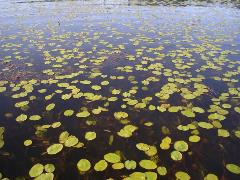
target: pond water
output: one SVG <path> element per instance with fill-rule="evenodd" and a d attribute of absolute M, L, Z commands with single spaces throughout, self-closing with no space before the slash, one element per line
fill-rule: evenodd
<path fill-rule="evenodd" d="M 200 180 L 240 180 L 240 18 L 239 1 L 149 1 L 139 0 L 113 1 L 107 0 L 72 1 L 16 0 L 6 1 L 0 0 L 0 156 L 0 178 L 16 179 L 61 180 L 71 179 L 98 180 L 102 179 L 149 180 L 159 179 Z"/>

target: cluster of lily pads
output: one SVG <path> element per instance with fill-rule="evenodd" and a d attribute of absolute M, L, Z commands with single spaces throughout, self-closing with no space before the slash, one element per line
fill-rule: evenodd
<path fill-rule="evenodd" d="M 11 142 L 6 142 L 6 133 L 9 140 L 19 136 L 20 141 L 14 142 L 11 146 L 16 146 L 26 153 L 25 159 L 32 165 L 26 165 L 26 179 L 30 178 L 38 180 L 50 180 L 61 176 L 62 168 L 70 169 L 79 176 L 88 179 L 94 175 L 102 175 L 103 179 L 112 179 L 137 180 L 142 179 L 153 180 L 165 177 L 186 180 L 196 177 L 195 170 L 199 177 L 205 180 L 217 180 L 223 177 L 228 176 L 236 178 L 240 178 L 240 163 L 238 159 L 231 158 L 232 154 L 227 151 L 231 146 L 239 148 L 240 130 L 240 89 L 239 82 L 240 76 L 239 45 L 236 41 L 240 34 L 230 27 L 228 34 L 221 27 L 240 26 L 239 22 L 233 17 L 228 26 L 223 23 L 217 24 L 196 24 L 198 13 L 188 17 L 187 22 L 183 19 L 178 22 L 178 13 L 170 9 L 162 23 L 161 17 L 155 18 L 158 11 L 148 12 L 146 21 L 134 10 L 124 22 L 116 16 L 109 22 L 104 20 L 105 16 L 99 12 L 102 19 L 96 21 L 86 16 L 81 28 L 67 21 L 60 31 L 58 25 L 50 25 L 37 28 L 33 26 L 21 27 L 16 34 L 7 35 L 0 42 L 0 47 L 4 53 L 0 55 L 1 65 L 0 95 L 9 102 L 4 110 L 5 116 L 0 117 L 15 127 L 0 122 L 0 149 L 13 155 L 13 159 L 22 155 L 12 153 L 10 146 Z M 205 165 L 204 153 L 208 154 L 209 146 L 219 150 L 216 154 L 224 153 L 216 164 L 224 170 L 220 172 L 208 169 Z M 16 78 L 5 78 L 10 72 L 5 72 L 12 64 L 18 67 L 23 67 L 31 76 Z M 71 15 L 78 20 L 79 12 L 72 10 Z M 168 18 L 168 13 L 173 13 L 173 24 Z M 69 163 L 67 159 L 73 156 L 74 160 Z M 230 43 L 229 47 L 224 46 L 225 41 Z M 91 155 L 91 151 L 95 151 L 96 157 Z M 38 156 L 31 152 L 40 152 Z M 33 46 L 37 53 L 32 51 Z"/>

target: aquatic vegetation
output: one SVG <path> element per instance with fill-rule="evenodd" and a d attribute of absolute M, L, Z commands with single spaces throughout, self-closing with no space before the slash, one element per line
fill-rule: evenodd
<path fill-rule="evenodd" d="M 63 145 L 61 144 L 53 144 L 47 148 L 47 153 L 50 155 L 54 155 L 58 153 L 63 149 Z"/>
<path fill-rule="evenodd" d="M 86 159 L 80 159 L 77 164 L 77 167 L 80 172 L 84 172 L 88 171 L 91 167 L 91 163 Z"/>
<path fill-rule="evenodd" d="M 181 171 L 178 171 L 178 173 L 177 171 L 175 175 L 177 180 L 190 180 L 190 176 L 185 172 Z"/>
<path fill-rule="evenodd" d="M 115 153 L 109 153 L 104 155 L 104 159 L 108 162 L 112 163 L 116 163 L 120 162 L 120 156 Z"/>
<path fill-rule="evenodd" d="M 156 169 L 157 167 L 157 165 L 155 164 L 156 163 L 150 160 L 141 160 L 139 163 L 139 164 L 142 168 L 150 170 L 148 169 Z"/>
<path fill-rule="evenodd" d="M 227 170 L 231 172 L 232 173 L 236 174 L 240 174 L 240 166 L 239 166 L 235 164 L 227 164 L 226 166 Z"/>
<path fill-rule="evenodd" d="M 161 176 L 165 176 L 167 174 L 167 170 L 166 167 L 161 166 L 160 165 L 157 169 L 158 174 Z"/>
<path fill-rule="evenodd" d="M 105 160 L 101 160 L 95 164 L 94 169 L 97 171 L 103 171 L 107 168 L 108 164 Z"/>
<path fill-rule="evenodd" d="M 29 175 L 32 177 L 36 177 L 43 173 L 44 169 L 44 166 L 43 165 L 38 163 L 39 164 L 35 164 L 34 167 L 33 165 L 29 172 Z"/>
<path fill-rule="evenodd" d="M 184 152 L 188 150 L 188 144 L 184 141 L 177 141 L 174 143 L 174 147 L 177 151 Z"/>
<path fill-rule="evenodd" d="M 226 1 L 209 6 L 209 2 L 201 1 L 128 1 L 129 4 L 104 1 L 104 5 L 94 4 L 90 1 L 30 2 L 0 2 L 0 33 L 0 75 L 0 96 L 1 100 L 0 127 L 0 179 L 4 177 L 11 179 L 36 179 L 40 180 L 63 179 L 121 179 L 130 180 L 149 179 L 153 180 L 162 178 L 183 180 L 200 178 L 206 180 L 229 179 L 239 179 L 240 172 L 239 168 L 240 108 L 240 88 L 239 84 L 240 74 L 240 46 L 239 42 L 240 32 L 239 9 L 232 7 L 235 1 L 225 6 Z"/>

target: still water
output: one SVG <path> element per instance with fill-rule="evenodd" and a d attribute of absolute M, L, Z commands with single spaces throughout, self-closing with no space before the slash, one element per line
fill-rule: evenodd
<path fill-rule="evenodd" d="M 12 0 L 6 1 L 0 0 L 0 7 L 0 179 L 77 180 L 123 179 L 128 180 L 153 179 L 206 180 L 240 180 L 240 18 L 239 1 L 159 1 L 129 0 L 123 1 L 103 0 L 76 1 Z"/>

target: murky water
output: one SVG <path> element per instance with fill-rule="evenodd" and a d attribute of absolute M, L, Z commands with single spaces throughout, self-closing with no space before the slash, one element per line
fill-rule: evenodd
<path fill-rule="evenodd" d="M 234 180 L 240 179 L 240 82 L 240 13 L 238 1 L 119 1 L 31 1 L 16 0 L 12 1 L 0 1 L 0 146 L 0 178 L 19 179 L 57 179 L 63 180 L 88 179 L 148 179 L 213 180 L 217 179 Z"/>

